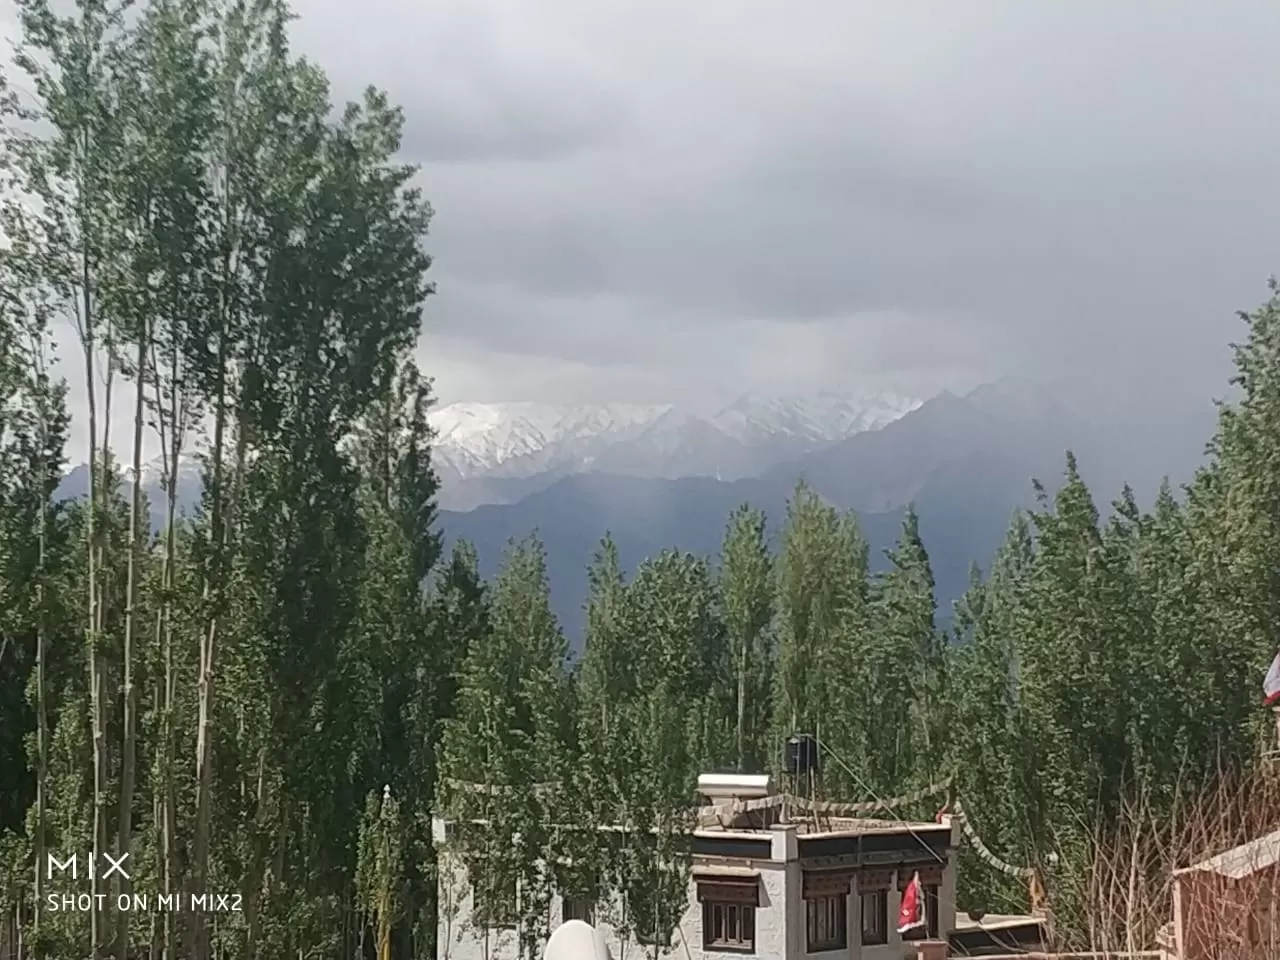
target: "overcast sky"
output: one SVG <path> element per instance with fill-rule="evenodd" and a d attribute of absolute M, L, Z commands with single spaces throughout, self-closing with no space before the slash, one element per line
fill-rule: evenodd
<path fill-rule="evenodd" d="M 1075 0 L 894 2 L 738 0 L 306 0 L 296 43 L 326 66 L 340 95 L 371 82 L 387 88 L 408 112 L 408 148 L 437 212 L 431 244 L 439 293 L 430 302 L 422 354 L 443 399 L 675 399 L 704 390 L 895 384 L 920 393 L 1006 374 L 1052 377 L 1085 374 L 1217 391 L 1239 326 L 1233 312 L 1264 299 L 1266 277 L 1280 266 L 1280 3 Z"/>
<path fill-rule="evenodd" d="M 421 354 L 443 400 L 679 400 L 706 393 L 893 385 L 920 394 L 1013 373 L 1042 378 L 1087 374 L 1138 385 L 1220 393 L 1240 310 L 1264 299 L 1268 274 L 1280 270 L 1280 3 L 1195 0 L 939 0 L 935 2 L 832 0 L 304 0 L 296 46 L 327 68 L 340 99 L 373 82 L 407 110 L 407 150 L 437 211 L 430 243 L 439 294 L 429 300 Z"/>

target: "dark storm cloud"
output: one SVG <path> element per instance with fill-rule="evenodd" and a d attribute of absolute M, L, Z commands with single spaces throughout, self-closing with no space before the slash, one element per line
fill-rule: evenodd
<path fill-rule="evenodd" d="M 369 4 L 338 4 L 329 0 L 312 1 L 296 7 L 303 16 L 295 25 L 294 36 L 304 52 L 313 52 L 336 82 L 338 95 L 349 97 L 366 82 L 390 88 L 409 113 L 404 150 L 415 161 L 429 163 L 542 162 L 564 157 L 606 139 L 624 123 L 626 102 L 611 89 L 602 63 L 549 30 L 531 36 L 525 24 L 492 14 L 485 4 L 421 4 L 382 0 Z"/>
<path fill-rule="evenodd" d="M 438 286 L 423 350 L 446 396 L 612 395 L 620 388 L 661 398 L 700 382 L 904 377 L 922 383 L 1014 372 L 1050 377 L 1079 372 L 1217 384 L 1237 329 L 1232 312 L 1260 300 L 1267 275 L 1280 266 L 1277 108 L 1280 104 L 1280 6 L 1271 2 L 992 0 L 895 4 L 823 0 L 787 5 L 758 0 L 541 1 L 309 0 L 297 31 L 299 46 L 323 62 L 343 95 L 370 81 L 386 87 L 407 110 L 407 153 L 424 164 L 423 183 L 438 212 L 432 239 Z"/>

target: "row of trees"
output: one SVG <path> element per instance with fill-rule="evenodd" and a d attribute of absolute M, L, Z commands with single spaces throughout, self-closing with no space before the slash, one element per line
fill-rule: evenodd
<path fill-rule="evenodd" d="M 585 653 L 574 663 L 548 603 L 545 561 L 536 539 L 514 544 L 495 583 L 483 584 L 465 544 L 441 562 L 433 515 L 427 382 L 412 365 L 430 264 L 421 247 L 431 212 L 396 159 L 402 118 L 377 91 L 335 115 L 322 72 L 288 52 L 283 0 L 153 0 L 140 7 L 80 0 L 65 18 L 47 0 L 20 0 L 22 87 L 4 90 L 0 290 L 0 932 L 35 957 L 347 956 L 376 947 L 380 958 L 435 955 L 437 881 L 429 821 L 434 811 L 459 823 L 454 839 L 487 903 L 514 889 L 526 954 L 545 935 L 551 890 L 619 902 L 618 925 L 658 944 L 684 908 L 683 844 L 697 771 L 775 769 L 787 733 L 815 731 L 826 748 L 825 792 L 849 800 L 902 793 L 950 773 L 981 834 L 1002 858 L 1044 866 L 1060 917 L 1070 918 L 1083 863 L 1137 790 L 1157 819 L 1191 785 L 1254 763 L 1262 733 L 1256 684 L 1280 637 L 1280 293 L 1248 318 L 1248 339 L 1237 351 L 1241 400 L 1223 412 L 1211 463 L 1184 496 L 1167 491 L 1145 512 L 1126 491 L 1103 519 L 1069 459 L 1062 489 L 1013 523 L 1005 546 L 963 599 L 949 635 L 938 628 L 933 580 L 915 516 L 909 512 L 885 573 L 873 574 L 858 524 L 799 488 L 775 550 L 758 511 L 735 512 L 717 560 L 668 551 L 625 576 L 607 538 L 593 567 Z M 93 877 L 92 894 L 240 893 L 244 910 L 234 914 L 49 910 L 47 894 L 66 892 L 39 869 L 49 854 L 129 855 L 130 876 Z M 73 317 L 87 405 L 88 449 L 68 451 L 66 385 L 55 376 L 53 328 Z M 961 898 L 989 909 L 1024 907 L 1024 890 L 966 860 Z M 178 515 L 177 471 L 189 451 L 200 450 L 205 499 L 193 518 Z M 147 445 L 162 450 L 163 522 L 153 531 L 140 487 Z M 55 493 L 69 459 L 88 461 L 88 498 L 61 503 Z M 113 444 L 111 401 L 129 397 L 132 436 Z"/>
<path fill-rule="evenodd" d="M 360 838 L 378 825 L 384 784 L 406 809 L 407 903 L 429 908 L 428 847 L 420 827 L 432 790 L 435 727 L 449 704 L 451 664 L 475 628 L 479 588 L 473 559 L 460 550 L 438 572 L 430 600 L 419 587 L 437 564 L 427 423 L 429 384 L 413 366 L 429 263 L 421 247 L 431 212 L 397 159 L 402 117 L 377 90 L 335 114 L 323 73 L 287 49 L 288 6 L 280 0 L 78 0 L 73 4 L 20 0 L 19 80 L 4 89 L 0 269 L 0 897 L 0 953 L 20 938 L 24 957 L 349 956 L 388 903 L 377 850 Z M 119 895 L 240 894 L 237 914 L 116 910 Z M 84 378 L 88 449 L 69 451 L 65 385 L 54 376 L 55 359 Z M 160 450 L 166 500 L 157 537 L 141 492 L 145 448 Z M 199 449 L 205 495 L 197 517 L 177 515 L 177 471 Z M 88 463 L 89 495 L 82 502 L 59 502 L 54 494 L 69 459 Z M 426 956 L 435 919 L 397 915 L 398 936 Z M 55 911 L 47 895 L 89 891 L 111 906 L 87 912 Z M 45 874 L 46 855 L 80 856 L 80 884 Z M 132 427 L 123 443 L 108 428 L 124 395 Z M 73 323 L 79 347 L 55 356 L 54 333 Z M 128 862 L 128 876 L 104 869 L 108 858 Z M 84 881 L 87 854 L 100 866 Z"/>
<path fill-rule="evenodd" d="M 800 486 L 775 549 L 766 541 L 764 516 L 746 506 L 731 516 L 720 556 L 712 561 L 671 550 L 645 562 L 626 580 L 607 537 L 592 568 L 584 656 L 571 669 L 548 605 L 544 563 L 536 540 L 515 546 L 494 586 L 488 637 L 464 658 L 454 718 L 446 722 L 439 810 L 456 821 L 488 825 L 482 832 L 460 830 L 454 845 L 486 902 L 519 888 L 518 917 L 527 956 L 545 934 L 551 890 L 614 904 L 612 923 L 656 945 L 684 911 L 679 851 L 699 770 L 780 771 L 782 742 L 792 731 L 816 731 L 825 751 L 824 788 L 829 797 L 875 799 L 904 794 L 949 776 L 972 824 L 999 858 L 1034 868 L 1047 884 L 1062 943 L 1087 948 L 1110 922 L 1107 942 L 1135 943 L 1132 914 L 1097 916 L 1099 871 L 1140 825 L 1145 846 L 1207 856 L 1177 832 L 1201 796 L 1247 778 L 1274 743 L 1274 728 L 1258 701 L 1262 674 L 1280 639 L 1280 291 L 1273 283 L 1271 299 L 1245 319 L 1248 337 L 1236 350 L 1238 398 L 1223 408 L 1208 464 L 1180 496 L 1165 486 L 1148 510 L 1126 488 L 1103 516 L 1069 455 L 1054 493 L 1038 486 L 1039 508 L 1013 516 L 1006 540 L 986 571 L 976 569 L 947 631 L 938 629 L 933 578 L 914 512 L 908 512 L 884 573 L 869 573 L 868 548 L 853 514 L 841 514 Z M 964 851 L 959 896 L 962 907 L 1017 913 L 1029 909 L 1027 881 L 998 872 Z M 1154 926 L 1169 917 L 1166 860 L 1145 856 L 1128 861 L 1130 884 L 1165 891 Z M 558 828 L 566 822 L 618 824 L 621 834 Z M 931 818 L 938 800 L 896 814 Z M 505 786 L 506 794 L 468 789 L 476 781 Z M 498 858 L 493 843 L 520 856 Z M 659 849 L 633 840 L 659 836 Z"/>

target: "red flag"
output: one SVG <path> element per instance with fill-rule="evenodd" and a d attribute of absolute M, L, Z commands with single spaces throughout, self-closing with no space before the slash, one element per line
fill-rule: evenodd
<path fill-rule="evenodd" d="M 902 934 L 908 931 L 925 925 L 924 900 L 920 878 L 917 872 L 903 893 L 901 903 L 898 920 L 898 933 Z"/>
<path fill-rule="evenodd" d="M 1274 706 L 1280 703 L 1280 653 L 1278 653 L 1271 665 L 1264 679 L 1263 689 L 1265 706 Z"/>

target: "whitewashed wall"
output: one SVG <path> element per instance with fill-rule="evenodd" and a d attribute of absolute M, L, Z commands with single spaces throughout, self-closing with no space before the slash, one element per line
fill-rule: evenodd
<path fill-rule="evenodd" d="M 795 858 L 795 834 L 779 831 L 774 837 L 773 861 L 751 861 L 761 876 L 760 904 L 756 912 L 756 949 L 753 954 L 702 950 L 702 908 L 696 897 L 696 885 L 691 882 L 688 905 L 669 949 L 658 952 L 659 960 L 809 960 L 895 960 L 915 956 L 915 945 L 902 940 L 895 928 L 902 897 L 895 882 L 888 891 L 888 944 L 861 947 L 860 899 L 856 889 L 850 895 L 847 911 L 848 949 L 809 954 L 806 948 L 806 921 L 802 887 L 802 868 Z M 518 940 L 515 930 L 477 928 L 472 922 L 472 894 L 463 865 L 444 848 L 439 850 L 441 908 L 437 942 L 437 960 L 517 960 Z M 598 905 L 595 926 L 604 933 L 615 960 L 645 960 L 653 956 L 653 948 L 619 938 L 609 919 L 617 916 L 616 905 Z M 955 879 L 953 864 L 947 862 L 938 895 L 939 931 L 943 938 L 954 925 Z M 555 895 L 551 905 L 551 930 L 562 920 L 562 901 Z"/>

